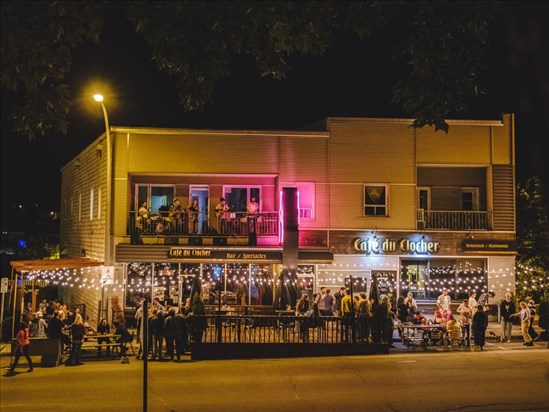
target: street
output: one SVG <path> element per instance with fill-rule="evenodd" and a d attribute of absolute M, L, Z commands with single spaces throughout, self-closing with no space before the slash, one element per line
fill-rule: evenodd
<path fill-rule="evenodd" d="M 216 361 L 150 362 L 149 366 L 148 411 L 155 411 L 344 411 L 442 411 L 449 410 L 472 411 L 549 411 L 549 353 L 544 343 L 530 349 L 503 349 L 480 352 L 439 352 L 393 353 L 385 355 L 321 358 Z M 1 376 L 1 411 L 141 411 L 143 363 L 132 357 L 129 365 L 116 360 L 90 361 L 79 367 L 35 368 L 34 373 L 26 373 L 26 362 L 22 362 L 15 377 Z M 2 370 L 8 365 L 9 356 L 1 358 Z"/>

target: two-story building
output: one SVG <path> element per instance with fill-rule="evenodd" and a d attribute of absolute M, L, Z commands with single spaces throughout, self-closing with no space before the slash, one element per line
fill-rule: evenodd
<path fill-rule="evenodd" d="M 171 305 L 180 305 L 199 281 L 204 298 L 213 304 L 221 292 L 222 303 L 234 305 L 274 305 L 282 295 L 290 299 L 303 292 L 314 293 L 323 285 L 333 292 L 352 281 L 354 292 L 367 290 L 375 277 L 382 292 L 394 297 L 411 291 L 418 300 L 433 300 L 447 287 L 456 300 L 471 291 L 495 290 L 497 299 L 514 286 L 515 236 L 515 186 L 514 117 L 506 113 L 501 120 L 450 120 L 448 134 L 428 128 L 414 129 L 409 119 L 328 118 L 301 131 L 206 130 L 110 127 L 112 173 L 108 173 L 105 135 L 100 136 L 62 169 L 61 249 L 67 249 L 70 257 L 88 257 L 103 261 L 110 270 L 90 268 L 64 296 L 68 304 L 86 301 L 92 320 L 98 309 L 93 306 L 115 295 L 125 308 L 132 308 L 142 295 L 154 296 Z M 297 192 L 298 233 L 285 233 L 286 195 Z M 257 213 L 250 213 L 248 206 L 253 199 L 258 203 Z M 107 193 L 107 178 L 111 178 L 112 193 Z M 110 222 L 106 222 L 107 205 L 111 207 Z M 221 209 L 220 198 L 224 198 L 227 206 Z"/>

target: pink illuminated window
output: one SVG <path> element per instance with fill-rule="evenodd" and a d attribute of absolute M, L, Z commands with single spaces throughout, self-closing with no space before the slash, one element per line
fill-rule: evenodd
<path fill-rule="evenodd" d="M 314 220 L 315 216 L 315 183 L 309 182 L 294 182 L 296 183 L 287 184 L 287 183 L 281 184 L 285 187 L 295 187 L 298 189 L 299 201 L 299 217 L 300 221 L 310 221 Z"/>

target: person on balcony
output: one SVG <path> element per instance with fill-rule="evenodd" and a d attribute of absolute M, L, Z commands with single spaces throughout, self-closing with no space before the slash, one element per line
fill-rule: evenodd
<path fill-rule="evenodd" d="M 228 228 L 230 220 L 230 217 L 228 212 L 229 206 L 223 197 L 221 197 L 218 204 L 215 207 L 215 213 L 217 221 L 217 228 L 220 234 L 224 234 L 228 233 Z"/>
<path fill-rule="evenodd" d="M 189 225 L 189 234 L 194 235 L 198 233 L 198 227 L 199 207 L 198 200 L 194 199 L 188 209 Z"/>
<path fill-rule="evenodd" d="M 251 197 L 250 201 L 247 205 L 247 214 L 249 226 L 249 231 L 250 233 L 254 233 L 256 232 L 256 228 L 257 218 L 259 211 L 259 205 L 256 201 L 256 197 Z"/>
<path fill-rule="evenodd" d="M 138 216 L 136 222 L 136 228 L 140 229 L 142 231 L 146 230 L 146 226 L 150 223 L 151 219 L 151 214 L 146 201 L 144 201 L 138 210 Z"/>
<path fill-rule="evenodd" d="M 172 203 L 169 209 L 169 217 L 176 233 L 181 233 L 183 226 L 183 218 L 185 211 L 181 205 L 178 198 L 174 198 Z"/>

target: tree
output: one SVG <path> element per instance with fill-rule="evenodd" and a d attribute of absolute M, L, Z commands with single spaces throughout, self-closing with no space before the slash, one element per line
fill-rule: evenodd
<path fill-rule="evenodd" d="M 16 1 L 3 1 L 1 5 L 1 88 L 18 93 L 22 96 L 22 102 L 11 115 L 11 120 L 17 132 L 30 138 L 43 135 L 49 130 L 59 131 L 66 134 L 68 125 L 67 117 L 72 103 L 70 92 L 66 79 L 71 70 L 72 50 L 85 40 L 97 42 L 103 25 L 102 15 L 103 5 L 98 2 L 62 2 L 58 1 L 44 2 Z"/>
<path fill-rule="evenodd" d="M 531 292 L 538 298 L 545 293 L 549 293 L 549 217 L 544 206 L 544 194 L 541 180 L 536 177 L 532 177 L 524 184 L 517 184 L 517 237 L 518 253 L 516 261 L 516 273 L 517 295 L 524 297 L 527 293 Z"/>
<path fill-rule="evenodd" d="M 109 7 L 127 7 L 128 16 L 136 32 L 143 36 L 157 67 L 174 77 L 181 104 L 185 110 L 202 110 L 214 101 L 214 90 L 218 80 L 230 74 L 231 64 L 235 57 L 246 56 L 254 60 L 259 75 L 283 80 L 290 67 L 291 58 L 299 56 L 318 56 L 325 53 L 336 30 L 349 30 L 363 39 L 381 30 L 389 31 L 393 49 L 401 51 L 396 57 L 410 74 L 395 84 L 393 101 L 415 118 L 414 126 L 434 125 L 436 129 L 449 130 L 445 120 L 450 115 L 467 109 L 467 100 L 482 93 L 481 76 L 490 23 L 496 11 L 495 2 L 389 2 L 375 1 L 334 3 L 329 1 L 291 2 L 255 2 L 245 1 L 223 2 L 171 2 L 157 1 L 114 3 Z M 12 114 L 15 130 L 31 139 L 51 129 L 65 133 L 68 125 L 67 118 L 72 102 L 66 78 L 70 72 L 71 52 L 83 41 L 98 41 L 103 24 L 104 2 L 26 2 L 4 1 L 2 5 L 2 88 L 20 93 L 23 102 Z"/>

